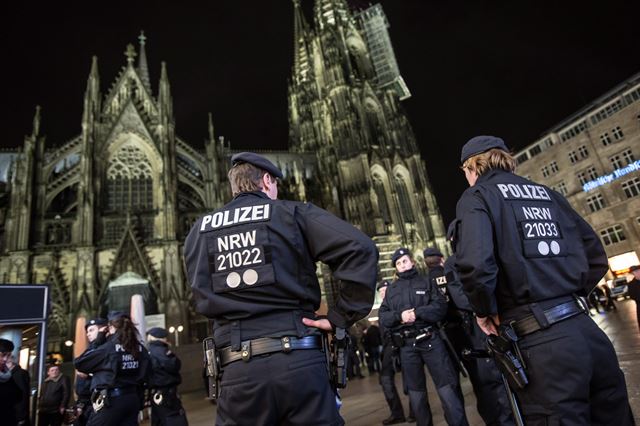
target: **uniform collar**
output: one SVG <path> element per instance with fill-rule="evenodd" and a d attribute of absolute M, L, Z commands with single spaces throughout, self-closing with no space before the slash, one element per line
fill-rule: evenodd
<path fill-rule="evenodd" d="M 399 273 L 398 274 L 399 277 L 403 279 L 410 279 L 416 275 L 417 275 L 417 270 L 415 267 L 411 269 L 410 270 Z"/>
<path fill-rule="evenodd" d="M 476 184 L 486 182 L 484 181 L 488 181 L 491 179 L 495 176 L 501 175 L 509 172 L 506 171 L 501 169 L 491 169 L 478 177 L 476 183 Z"/>
<path fill-rule="evenodd" d="M 269 198 L 263 191 L 252 191 L 250 192 L 244 192 L 240 193 L 233 198 L 236 199 L 237 199 L 244 196 L 256 196 L 260 198 L 270 199 Z"/>

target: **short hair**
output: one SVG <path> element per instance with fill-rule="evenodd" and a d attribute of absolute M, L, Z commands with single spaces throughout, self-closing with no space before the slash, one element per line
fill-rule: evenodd
<path fill-rule="evenodd" d="M 237 164 L 229 170 L 228 176 L 233 196 L 235 196 L 241 193 L 246 192 L 258 191 L 263 189 L 262 178 L 265 174 L 269 174 L 271 181 L 275 180 L 275 177 L 271 176 L 268 172 L 253 165 L 245 162 Z"/>
<path fill-rule="evenodd" d="M 4 353 L 11 352 L 13 351 L 15 347 L 12 341 L 6 339 L 0 338 L 0 353 Z"/>
<path fill-rule="evenodd" d="M 478 154 L 467 159 L 463 164 L 462 168 L 468 168 L 468 169 L 476 172 L 478 176 L 479 176 L 492 169 L 501 169 L 510 172 L 514 172 L 517 164 L 515 158 L 509 153 L 501 149 L 494 148 L 488 151 Z"/>
<path fill-rule="evenodd" d="M 427 267 L 430 268 L 436 267 L 441 265 L 442 261 L 443 258 L 439 256 L 428 256 L 424 258 L 424 261 Z"/>

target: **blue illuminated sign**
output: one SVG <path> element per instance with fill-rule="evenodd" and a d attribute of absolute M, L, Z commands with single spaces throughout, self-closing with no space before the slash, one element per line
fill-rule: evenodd
<path fill-rule="evenodd" d="M 601 176 L 594 180 L 588 182 L 583 185 L 583 190 L 587 192 L 602 185 L 607 184 L 621 177 L 634 171 L 640 170 L 640 160 L 631 163 L 625 167 L 615 170 L 611 173 L 606 175 Z"/>

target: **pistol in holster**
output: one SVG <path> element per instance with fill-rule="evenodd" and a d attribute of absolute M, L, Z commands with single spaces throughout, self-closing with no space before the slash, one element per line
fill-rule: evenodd
<path fill-rule="evenodd" d="M 217 400 L 219 396 L 220 390 L 221 368 L 220 359 L 212 337 L 204 338 L 203 345 L 205 360 L 205 371 L 207 378 L 208 390 L 208 397 L 213 400 Z"/>
<path fill-rule="evenodd" d="M 108 389 L 94 389 L 91 396 L 91 401 L 94 412 L 98 412 L 106 406 L 109 406 Z"/>
<path fill-rule="evenodd" d="M 526 367 L 517 343 L 518 339 L 517 335 L 511 326 L 503 325 L 498 328 L 499 335 L 489 335 L 487 339 L 488 348 L 496 362 L 496 364 L 507 380 L 510 386 L 516 389 L 523 389 L 528 383 L 528 378 L 526 372 Z"/>
<path fill-rule="evenodd" d="M 345 388 L 347 383 L 347 374 L 346 363 L 349 346 L 349 338 L 344 328 L 337 328 L 330 342 L 327 333 L 323 333 L 323 349 L 327 362 L 327 367 L 331 384 L 334 389 L 338 389 Z"/>

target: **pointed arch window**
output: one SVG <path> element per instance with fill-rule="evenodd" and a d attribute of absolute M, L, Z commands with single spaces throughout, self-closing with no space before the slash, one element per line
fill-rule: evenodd
<path fill-rule="evenodd" d="M 398 195 L 398 200 L 402 216 L 405 222 L 415 222 L 415 220 L 409 193 L 407 185 L 402 176 L 395 176 L 395 183 L 396 191 Z"/>
<path fill-rule="evenodd" d="M 126 145 L 110 158 L 107 170 L 107 210 L 112 211 L 141 211 L 153 209 L 153 191 L 152 168 L 148 158 L 139 148 L 132 145 Z"/>
<path fill-rule="evenodd" d="M 374 190 L 376 194 L 379 208 L 382 217 L 385 223 L 391 223 L 391 217 L 385 189 L 382 181 L 379 176 L 374 176 Z"/>

